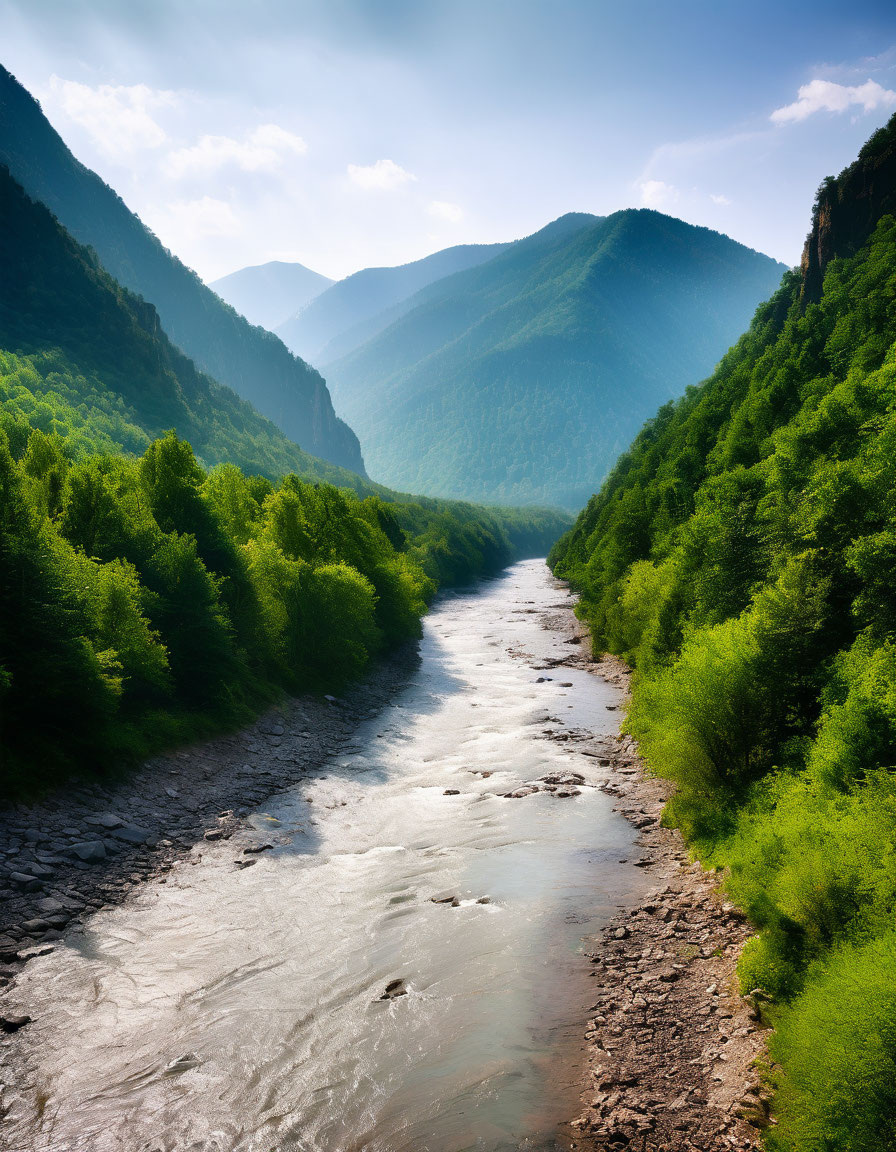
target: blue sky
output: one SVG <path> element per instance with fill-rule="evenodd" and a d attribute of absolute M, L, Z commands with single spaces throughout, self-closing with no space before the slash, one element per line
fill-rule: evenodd
<path fill-rule="evenodd" d="M 207 279 L 268 259 L 297 260 L 336 278 L 364 266 L 401 263 L 454 243 L 506 240 L 527 234 L 569 210 L 605 214 L 629 206 L 650 206 L 720 231 L 788 263 L 797 263 L 818 182 L 851 161 L 864 140 L 896 110 L 896 4 L 789 0 L 747 4 L 725 0 L 550 0 L 257 0 L 252 5 L 220 0 L 0 0 L 3 63 L 40 99 L 51 121 L 79 158 L 100 173 L 169 247 Z"/>

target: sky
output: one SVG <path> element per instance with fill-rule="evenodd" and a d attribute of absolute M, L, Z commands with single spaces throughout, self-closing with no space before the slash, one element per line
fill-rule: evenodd
<path fill-rule="evenodd" d="M 273 260 L 298 261 L 335 279 L 365 267 L 401 264 L 453 244 L 510 240 L 531 233 L 569 210 L 603 215 L 627 207 L 650 207 L 717 230 L 789 264 L 798 263 L 817 184 L 852 161 L 863 142 L 896 111 L 896 3 L 813 0 L 446 0 L 69 0 L 0 0 L 0 59 L 36 97 L 74 154 L 103 177 L 172 251 L 209 281 L 241 267 Z"/>

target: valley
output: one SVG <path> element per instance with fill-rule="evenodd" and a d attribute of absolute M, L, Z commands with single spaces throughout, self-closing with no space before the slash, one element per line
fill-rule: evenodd
<path fill-rule="evenodd" d="M 896 617 L 892 592 L 896 461 L 896 56 L 882 48 L 886 20 L 825 10 L 771 38 L 755 12 L 691 12 L 654 5 L 649 21 L 573 1 L 544 21 L 531 4 L 405 11 L 365 0 L 244 10 L 80 5 L 49 15 L 9 0 L 10 70 L 0 70 L 0 1151 L 37 1152 L 896 1152 Z M 778 89 L 797 61 L 807 79 L 787 103 Z M 866 54 L 820 66 L 848 41 Z"/>

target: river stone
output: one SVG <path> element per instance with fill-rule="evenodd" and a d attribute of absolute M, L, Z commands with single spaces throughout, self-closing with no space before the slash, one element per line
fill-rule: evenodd
<path fill-rule="evenodd" d="M 71 852 L 80 860 L 87 863 L 97 862 L 106 858 L 106 850 L 104 844 L 100 841 L 85 842 L 77 843 L 71 846 Z"/>
<path fill-rule="evenodd" d="M 124 823 L 123 819 L 112 813 L 106 812 L 87 817 L 85 819 L 85 823 L 97 827 L 101 827 L 110 830 L 121 827 Z"/>
<path fill-rule="evenodd" d="M 112 830 L 112 836 L 116 838 L 132 844 L 143 844 L 153 838 L 153 834 L 145 829 L 130 825 L 126 825 Z"/>
<path fill-rule="evenodd" d="M 407 995 L 407 990 L 404 979 L 394 979 L 387 983 L 384 993 L 380 997 L 381 1000 L 390 1000 L 398 997 Z"/>
<path fill-rule="evenodd" d="M 438 893 L 430 897 L 431 902 L 438 904 L 450 904 L 458 900 L 458 899 L 455 893 L 448 891 Z"/>
<path fill-rule="evenodd" d="M 43 912 L 47 914 L 56 914 L 64 911 L 65 907 L 61 901 L 52 897 L 47 897 L 37 901 L 37 907 Z"/>
<path fill-rule="evenodd" d="M 8 936 L 2 935 L 0 938 L 0 960 L 7 962 L 14 960 L 21 946 L 20 943 Z"/>
<path fill-rule="evenodd" d="M 11 872 L 10 879 L 19 886 L 23 888 L 27 891 L 34 891 L 39 889 L 41 885 L 39 880 L 34 875 L 17 872 Z"/>
<path fill-rule="evenodd" d="M 39 935 L 46 931 L 50 928 L 50 924 L 46 921 L 40 918 L 34 918 L 21 923 L 21 928 L 29 935 Z"/>
<path fill-rule="evenodd" d="M 557 772 L 549 774 L 541 778 L 542 782 L 549 784 L 560 785 L 583 785 L 585 781 L 583 776 L 577 772 Z"/>

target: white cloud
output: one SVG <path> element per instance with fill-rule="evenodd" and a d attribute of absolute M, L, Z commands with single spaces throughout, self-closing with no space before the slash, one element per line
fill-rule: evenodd
<path fill-rule="evenodd" d="M 864 112 L 896 106 L 896 91 L 886 89 L 871 79 L 860 85 L 852 86 L 816 79 L 799 88 L 797 101 L 772 111 L 770 118 L 773 123 L 801 122 L 818 111 L 842 112 L 854 106 L 861 106 Z"/>
<path fill-rule="evenodd" d="M 266 124 L 258 127 L 242 141 L 227 136 L 204 135 L 195 146 L 175 150 L 167 158 L 165 167 L 169 175 L 178 178 L 194 175 L 207 176 L 222 167 L 232 165 L 249 172 L 270 172 L 279 168 L 287 156 L 305 154 L 308 145 L 302 138 L 274 124 Z"/>
<path fill-rule="evenodd" d="M 400 187 L 409 182 L 416 181 L 417 177 L 389 159 L 381 159 L 368 166 L 361 166 L 350 163 L 347 167 L 347 173 L 352 182 L 365 189 L 392 190 Z"/>
<path fill-rule="evenodd" d="M 167 134 L 150 112 L 155 109 L 174 106 L 178 101 L 174 91 L 154 90 L 145 85 L 123 86 L 101 85 L 95 88 L 75 81 L 65 80 L 54 74 L 50 79 L 49 98 L 66 116 L 86 129 L 99 147 L 108 154 L 132 153 L 140 149 L 160 147 L 167 139 Z"/>
<path fill-rule="evenodd" d="M 642 206 L 654 209 L 659 209 L 675 203 L 679 197 L 678 189 L 673 185 L 657 180 L 646 180 L 639 185 Z"/>
<path fill-rule="evenodd" d="M 464 214 L 463 210 L 459 205 L 449 202 L 436 200 L 431 202 L 427 207 L 427 211 L 430 216 L 452 223 L 456 223 L 462 220 Z"/>
<path fill-rule="evenodd" d="M 166 234 L 173 234 L 179 237 L 196 235 L 229 237 L 237 235 L 240 231 L 240 223 L 230 204 L 224 201 L 208 196 L 188 201 L 177 201 L 166 205 L 159 216 L 157 227 L 163 240 Z"/>
<path fill-rule="evenodd" d="M 710 194 L 710 199 L 714 204 L 722 206 L 730 206 L 732 202 L 728 197 L 722 194 Z"/>

